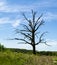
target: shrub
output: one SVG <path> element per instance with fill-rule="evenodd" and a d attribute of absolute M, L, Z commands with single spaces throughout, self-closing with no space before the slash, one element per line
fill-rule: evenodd
<path fill-rule="evenodd" d="M 4 51 L 5 49 L 4 45 L 1 45 L 1 42 L 0 45 L 0 51 Z"/>

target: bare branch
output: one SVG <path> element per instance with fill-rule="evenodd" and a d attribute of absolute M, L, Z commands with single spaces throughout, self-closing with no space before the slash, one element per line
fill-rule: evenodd
<path fill-rule="evenodd" d="M 39 34 L 41 32 L 35 32 L 35 36 Z"/>
<path fill-rule="evenodd" d="M 15 38 L 13 39 L 15 40 L 19 40 L 23 41 L 27 44 L 33 45 L 31 43 L 23 39 Z"/>
<path fill-rule="evenodd" d="M 31 40 L 32 39 L 30 35 L 27 33 L 28 34 L 21 32 L 20 31 L 21 34 L 25 36 L 25 37 L 30 39 Z"/>
<path fill-rule="evenodd" d="M 35 12 L 32 10 L 33 22 L 34 24 L 35 22 L 35 16 L 37 12 Z"/>
<path fill-rule="evenodd" d="M 40 32 L 35 32 L 35 37 L 39 38 L 38 37 Z"/>
<path fill-rule="evenodd" d="M 31 20 L 28 21 L 30 21 L 29 24 L 28 24 L 31 29 L 33 29 L 33 24 Z"/>
<path fill-rule="evenodd" d="M 43 25 L 44 23 L 43 19 L 38 25 L 36 29 L 35 30 L 36 32 L 39 28 L 39 27 Z"/>
<path fill-rule="evenodd" d="M 39 21 L 43 15 L 42 13 L 37 19 L 35 22 L 34 29 L 39 23 Z"/>
<path fill-rule="evenodd" d="M 24 12 L 23 15 L 26 21 L 29 22 L 29 25 L 32 29 L 32 24 L 31 20 L 27 20 L 29 19 L 25 16 Z"/>
<path fill-rule="evenodd" d="M 36 22 L 40 21 L 39 20 L 43 15 L 43 13 L 37 18 Z"/>
<path fill-rule="evenodd" d="M 18 29 L 14 30 L 17 32 L 15 33 L 26 32 L 30 32 L 26 30 L 25 29 L 21 30 L 16 30 Z"/>
<path fill-rule="evenodd" d="M 31 25 L 32 21 L 31 23 L 31 20 L 30 20 L 26 17 L 24 13 L 23 14 L 23 15 L 26 21 L 29 22 L 30 25 Z M 30 27 L 31 27 L 31 26 L 30 26 Z"/>
<path fill-rule="evenodd" d="M 46 41 L 43 41 L 45 40 L 41 37 L 43 37 L 45 33 L 48 33 L 46 32 L 45 32 L 41 34 L 39 40 L 35 45 L 38 45 L 40 43 L 45 43 L 46 45 Z"/>
<path fill-rule="evenodd" d="M 26 17 L 24 13 L 21 14 L 24 16 L 25 20 L 27 20 L 29 22 L 28 18 Z"/>
<path fill-rule="evenodd" d="M 28 32 L 32 32 L 28 27 L 27 25 L 23 24 L 20 25 L 24 25 L 23 26 Z"/>
<path fill-rule="evenodd" d="M 45 42 L 45 45 L 50 46 L 52 45 L 50 45 Z"/>

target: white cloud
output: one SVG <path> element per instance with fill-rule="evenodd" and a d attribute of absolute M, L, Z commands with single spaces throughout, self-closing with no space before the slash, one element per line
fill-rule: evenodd
<path fill-rule="evenodd" d="M 48 44 L 52 46 L 57 46 L 57 41 L 53 40 L 48 40 L 47 43 Z"/>
<path fill-rule="evenodd" d="M 14 21 L 12 25 L 15 29 L 18 25 L 19 27 L 19 25 L 21 21 L 22 20 L 17 19 L 16 21 L 15 19 L 15 23 Z"/>
<path fill-rule="evenodd" d="M 39 51 L 37 50 L 44 51 L 57 51 L 57 41 L 55 40 L 49 40 L 48 39 L 47 44 L 51 46 L 48 46 L 43 43 L 44 44 L 40 44 L 36 46 L 36 50 Z"/>
<path fill-rule="evenodd" d="M 21 19 L 16 19 L 16 18 L 12 20 L 8 17 L 3 17 L 1 18 L 0 19 L 0 26 L 2 24 L 6 24 L 8 23 L 11 24 L 15 29 L 18 25 L 19 27 L 20 22 L 21 24 Z"/>

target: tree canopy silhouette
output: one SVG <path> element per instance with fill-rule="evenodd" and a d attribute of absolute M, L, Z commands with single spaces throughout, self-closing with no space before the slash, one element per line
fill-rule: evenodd
<path fill-rule="evenodd" d="M 35 49 L 36 45 L 38 45 L 40 43 L 45 43 L 46 45 L 46 42 L 43 37 L 46 32 L 43 32 L 42 35 L 41 33 L 39 37 L 39 30 L 38 32 L 39 28 L 44 24 L 43 18 L 41 21 L 41 18 L 43 14 L 41 14 L 37 19 L 36 16 L 37 12 L 36 12 L 32 10 L 31 12 L 32 14 L 32 18 L 30 19 L 27 18 L 25 14 L 26 13 L 22 13 L 23 16 L 28 24 L 29 25 L 25 24 L 22 24 L 22 27 L 25 29 L 18 30 L 20 29 L 16 29 L 16 32 L 19 33 L 25 37 L 20 39 L 21 38 L 14 38 L 14 40 L 20 40 L 24 42 L 26 43 L 24 44 L 30 44 L 32 46 L 33 50 L 33 54 L 36 54 L 36 47 Z M 37 40 L 36 42 L 36 38 L 37 36 Z"/>

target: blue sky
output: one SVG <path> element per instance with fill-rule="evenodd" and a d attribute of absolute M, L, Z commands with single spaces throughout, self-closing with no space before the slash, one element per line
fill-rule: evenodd
<path fill-rule="evenodd" d="M 20 41 L 7 40 L 5 39 L 17 37 L 19 35 L 16 35 L 14 30 L 17 28 L 20 28 L 20 23 L 24 22 L 23 21 L 23 17 L 21 13 L 24 12 L 26 13 L 27 17 L 31 17 L 31 9 L 34 9 L 32 10 L 37 11 L 37 16 L 40 16 L 41 13 L 43 13 L 43 18 L 45 22 L 45 25 L 41 28 L 42 32 L 44 31 L 48 31 L 48 33 L 45 37 L 47 41 L 47 45 L 48 44 L 52 46 L 47 46 L 43 44 L 40 44 L 36 46 L 36 50 L 40 50 L 53 51 L 57 51 L 57 29 L 56 31 L 57 27 L 57 0 L 0 0 L 0 43 L 4 45 L 5 47 L 9 47 L 10 49 L 10 47 L 17 48 L 27 49 L 31 49 L 33 48 L 29 45 L 30 46 L 22 44 L 16 44 Z"/>

